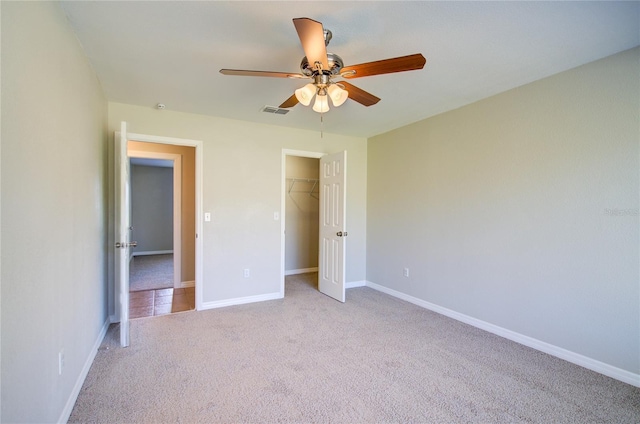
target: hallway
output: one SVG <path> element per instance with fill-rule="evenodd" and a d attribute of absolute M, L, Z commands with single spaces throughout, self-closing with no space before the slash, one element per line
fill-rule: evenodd
<path fill-rule="evenodd" d="M 164 315 L 179 312 L 187 311 L 195 309 L 195 288 L 193 287 L 175 289 L 171 288 L 130 292 L 129 313 L 130 319 Z"/>

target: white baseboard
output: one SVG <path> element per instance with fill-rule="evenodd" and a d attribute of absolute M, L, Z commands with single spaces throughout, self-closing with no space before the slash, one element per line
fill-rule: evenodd
<path fill-rule="evenodd" d="M 366 286 L 384 293 L 462 322 L 548 354 L 607 376 L 640 388 L 640 374 L 633 373 L 565 349 L 504 328 L 440 306 L 366 280 Z"/>
<path fill-rule="evenodd" d="M 236 298 L 218 301 L 207 302 L 203 302 L 202 306 L 200 310 L 204 310 L 251 303 L 271 300 L 282 299 L 283 295 L 279 292 L 275 292 L 262 295 L 244 297 L 242 298 Z M 367 281 L 364 280 L 360 281 L 345 283 L 345 288 L 363 287 L 363 286 L 367 285 Z M 306 272 L 315 272 L 313 271 L 303 271 Z"/>
<path fill-rule="evenodd" d="M 138 251 L 132 252 L 132 256 L 139 256 L 154 255 L 169 254 L 173 254 L 173 250 L 161 250 L 159 251 Z"/>
<path fill-rule="evenodd" d="M 223 307 L 245 304 L 271 300 L 282 299 L 283 295 L 279 292 L 276 292 L 268 294 L 229 299 L 220 301 L 203 302 L 201 310 L 213 309 Z M 350 282 L 345 284 L 345 288 L 365 287 L 368 283 L 365 279 L 361 281 Z M 312 271 L 304 271 L 307 272 L 314 272 Z"/>
<path fill-rule="evenodd" d="M 205 310 L 237 305 L 245 304 L 264 301 L 280 299 L 283 297 L 280 292 L 274 292 L 276 293 L 271 293 L 260 295 L 237 298 L 208 302 L 203 302 L 200 310 Z"/>
<path fill-rule="evenodd" d="M 195 280 L 191 281 L 182 281 L 180 284 L 180 288 L 186 288 L 195 287 Z"/>
<path fill-rule="evenodd" d="M 302 274 L 305 273 L 318 272 L 318 267 L 314 267 L 310 268 L 297 269 L 289 270 L 285 270 L 285 276 L 292 275 Z"/>
<path fill-rule="evenodd" d="M 363 287 L 367 285 L 367 281 L 365 280 L 360 280 L 362 281 L 357 281 L 349 282 L 345 283 L 345 288 L 348 289 L 360 287 Z"/>
<path fill-rule="evenodd" d="M 83 384 L 87 376 L 91 366 L 97 354 L 99 348 L 105 336 L 109 326 L 112 323 L 110 316 L 105 322 L 99 333 L 97 338 L 92 348 L 78 377 L 71 393 L 59 418 L 57 422 L 60 423 L 67 423 L 69 419 Z"/>

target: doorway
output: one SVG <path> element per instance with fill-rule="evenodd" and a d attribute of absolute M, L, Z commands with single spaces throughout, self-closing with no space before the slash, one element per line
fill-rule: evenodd
<path fill-rule="evenodd" d="M 130 161 L 128 153 L 129 143 L 139 142 L 140 150 L 153 150 L 157 146 L 162 146 L 166 148 L 185 146 L 192 148 L 194 168 L 194 181 L 190 184 L 182 184 L 186 187 L 193 187 L 195 207 L 191 210 L 183 210 L 182 213 L 195 217 L 192 228 L 184 230 L 186 235 L 191 234 L 195 240 L 194 244 L 187 242 L 186 246 L 194 249 L 195 265 L 195 278 L 192 282 L 195 286 L 195 305 L 196 311 L 202 307 L 203 290 L 202 285 L 202 255 L 203 241 L 201 220 L 202 216 L 202 188 L 203 142 L 199 140 L 192 140 L 131 133 L 127 131 L 127 121 L 120 121 L 120 130 L 114 133 L 113 166 L 114 186 L 113 207 L 113 232 L 114 238 L 113 249 L 114 277 L 113 296 L 109 298 L 114 311 L 113 322 L 120 322 L 120 343 L 123 348 L 130 345 L 129 293 L 129 275 L 130 249 L 136 244 L 131 239 L 130 212 Z M 183 243 L 181 253 L 185 251 Z M 155 142 L 156 146 L 150 144 Z"/>
<path fill-rule="evenodd" d="M 284 221 L 285 229 L 285 285 L 290 281 L 296 280 L 293 276 L 304 274 L 311 274 L 305 276 L 305 280 L 310 282 L 317 290 L 317 283 L 319 236 L 319 203 L 320 199 L 319 172 L 319 159 L 315 158 L 287 155 L 285 159 L 286 188 Z"/>
<path fill-rule="evenodd" d="M 139 152 L 128 149 L 130 161 L 131 196 L 131 237 L 137 244 L 131 251 L 131 259 L 129 269 L 129 315 L 132 319 L 166 314 L 191 310 L 195 308 L 194 287 L 182 288 L 181 283 L 181 220 L 182 155 L 158 152 Z"/>
<path fill-rule="evenodd" d="M 345 302 L 345 239 L 348 234 L 346 230 L 346 185 L 347 151 L 330 154 L 282 149 L 282 179 L 281 216 L 281 279 L 280 294 L 283 298 L 285 294 L 286 264 L 287 213 L 286 200 L 295 185 L 296 175 L 287 175 L 287 157 L 292 156 L 319 159 L 319 176 L 317 180 L 319 202 L 318 225 L 318 242 L 317 269 L 318 291 L 341 302 Z M 314 193 L 314 178 L 304 178 L 312 187 L 307 195 L 313 197 Z"/>
<path fill-rule="evenodd" d="M 138 245 L 132 249 L 130 266 L 129 317 L 133 319 L 195 310 L 195 147 L 177 146 L 156 143 L 128 141 L 127 151 L 130 159 L 131 199 L 131 235 Z"/>

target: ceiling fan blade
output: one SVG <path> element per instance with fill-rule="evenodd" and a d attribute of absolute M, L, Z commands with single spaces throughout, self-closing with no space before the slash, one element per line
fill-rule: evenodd
<path fill-rule="evenodd" d="M 367 107 L 378 103 L 381 99 L 353 85 L 344 81 L 341 81 L 337 84 L 344 86 L 344 89 L 349 93 L 349 98 Z"/>
<path fill-rule="evenodd" d="M 301 74 L 293 73 L 278 72 L 266 71 L 242 70 L 230 69 L 221 69 L 220 73 L 225 75 L 240 76 L 250 76 L 267 77 L 290 78 L 298 79 L 309 78 Z"/>
<path fill-rule="evenodd" d="M 345 78 L 354 78 L 384 74 L 399 72 L 422 69 L 426 62 L 426 60 L 421 53 L 411 55 L 388 59 L 348 66 L 342 68 L 341 75 Z"/>
<path fill-rule="evenodd" d="M 317 62 L 321 62 L 323 70 L 329 70 L 327 59 L 327 54 L 322 23 L 316 21 L 308 18 L 294 18 L 293 22 L 301 42 L 304 51 L 308 61 L 312 66 Z"/>
<path fill-rule="evenodd" d="M 294 94 L 282 103 L 279 107 L 280 108 L 290 108 L 298 104 L 299 102 L 295 94 L 294 92 Z"/>

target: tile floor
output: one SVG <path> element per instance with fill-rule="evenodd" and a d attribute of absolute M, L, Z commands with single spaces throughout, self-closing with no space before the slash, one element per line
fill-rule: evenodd
<path fill-rule="evenodd" d="M 163 289 L 130 292 L 129 297 L 129 315 L 130 319 L 137 318 L 164 315 L 176 312 L 186 311 L 195 309 L 195 288 L 191 287 L 189 288 L 183 288 L 175 289 L 171 288 Z"/>

